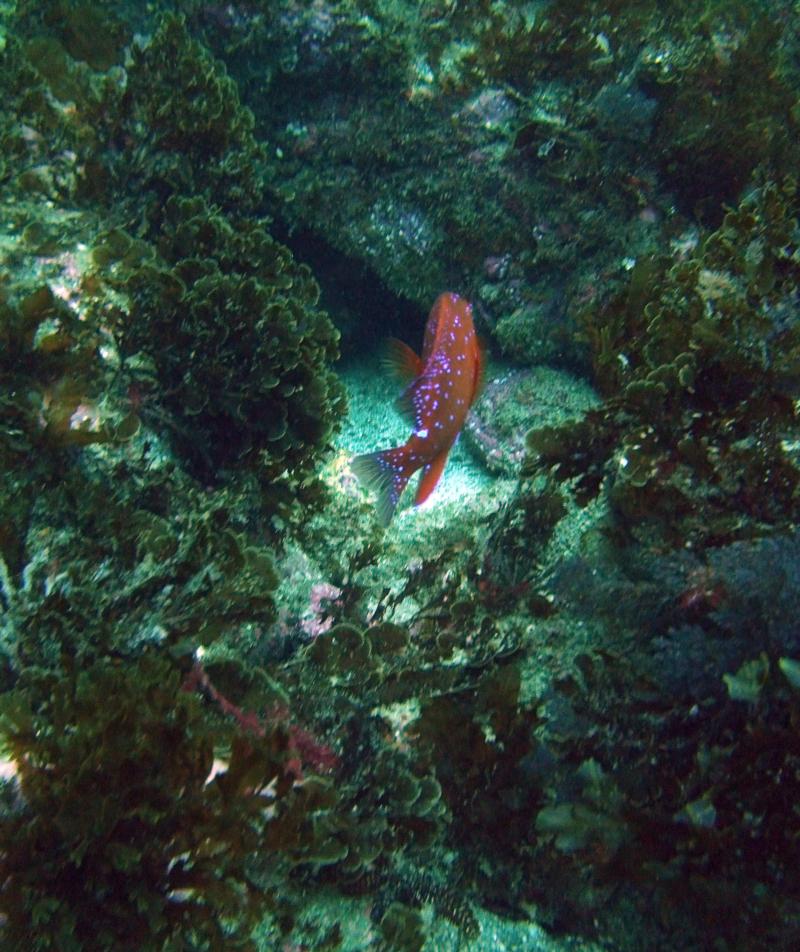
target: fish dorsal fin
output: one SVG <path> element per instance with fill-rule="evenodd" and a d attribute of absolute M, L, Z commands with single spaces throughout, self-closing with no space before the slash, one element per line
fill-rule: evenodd
<path fill-rule="evenodd" d="M 381 361 L 383 368 L 396 378 L 406 384 L 422 373 L 423 365 L 422 360 L 408 344 L 396 338 L 389 338 L 386 342 L 385 350 Z"/>
<path fill-rule="evenodd" d="M 415 505 L 419 505 L 427 499 L 435 488 L 444 470 L 450 449 L 450 446 L 448 446 L 427 465 L 423 468 L 421 477 L 418 486 L 415 499 Z"/>

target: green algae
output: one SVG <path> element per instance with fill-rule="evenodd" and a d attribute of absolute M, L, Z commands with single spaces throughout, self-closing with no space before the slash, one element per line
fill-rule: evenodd
<path fill-rule="evenodd" d="M 784 171 L 796 164 L 789 8 L 771 21 L 750 4 L 678 5 L 669 19 L 658 4 L 492 4 L 186 5 L 184 21 L 97 3 L 97 40 L 85 28 L 87 3 L 26 4 L 4 51 L 1 188 L 13 212 L 4 232 L 0 430 L 0 679 L 14 778 L 3 786 L 2 860 L 11 863 L 12 926 L 24 935 L 33 914 L 56 944 L 100 921 L 110 946 L 186 941 L 363 949 L 376 938 L 394 948 L 557 948 L 599 934 L 623 948 L 701 948 L 704 941 L 792 943 L 796 909 L 786 888 L 796 847 L 796 693 L 786 664 L 798 651 L 784 618 L 791 607 L 796 454 L 796 199 Z M 309 227 L 425 309 L 444 283 L 474 292 L 486 333 L 523 364 L 544 360 L 590 369 L 604 400 L 580 422 L 531 437 L 532 456 L 518 483 L 493 481 L 458 447 L 437 497 L 381 533 L 347 466 L 348 453 L 404 440 L 408 431 L 391 423 L 384 383 L 352 374 L 349 418 L 331 368 L 337 345 L 313 275 L 285 247 L 303 245 L 287 226 Z M 157 828 L 133 842 L 84 834 L 66 807 L 55 840 L 92 856 L 73 908 L 60 899 L 74 861 L 25 838 L 57 826 L 57 803 L 87 802 L 81 779 L 105 776 L 109 797 L 184 831 L 190 793 L 203 808 L 194 832 L 216 848 L 189 847 L 179 860 L 204 872 L 173 928 L 158 910 L 172 908 L 133 861 L 163 841 Z M 487 414 L 487 423 L 510 433 L 542 421 L 535 385 Z M 98 907 L 112 868 L 148 908 L 134 923 L 117 901 Z M 181 690 L 201 645 L 210 682 L 232 707 Z M 300 624 L 317 582 L 336 588 L 312 642 Z M 733 682 L 765 651 L 746 704 L 727 697 L 723 673 Z M 130 783 L 122 764 L 160 782 L 157 810 Z M 385 314 L 361 315 L 363 338 L 375 339 Z M 230 766 L 206 785 L 211 750 Z M 266 730 L 263 746 L 245 731 L 251 713 Z M 561 498 L 559 479 L 587 509 Z"/>
<path fill-rule="evenodd" d="M 648 523 L 655 524 L 679 546 L 700 539 L 712 544 L 784 527 L 794 519 L 798 471 L 782 442 L 796 424 L 796 410 L 790 394 L 798 356 L 796 327 L 774 320 L 797 289 L 795 185 L 790 178 L 780 185 L 767 180 L 731 212 L 694 258 L 676 263 L 649 258 L 639 265 L 625 291 L 611 299 L 599 313 L 589 310 L 584 318 L 598 384 L 607 399 L 602 409 L 591 411 L 573 426 L 535 431 L 529 436 L 532 466 L 539 460 L 562 480 L 574 478 L 578 501 L 592 499 L 606 481 L 619 519 L 633 528 Z"/>

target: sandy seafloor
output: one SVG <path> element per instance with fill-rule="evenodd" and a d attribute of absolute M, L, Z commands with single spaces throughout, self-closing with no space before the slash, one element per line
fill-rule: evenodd
<path fill-rule="evenodd" d="M 444 473 L 432 496 L 420 507 L 412 506 L 416 475 L 404 495 L 401 506 L 387 530 L 386 540 L 392 557 L 376 572 L 376 586 L 392 579 L 377 577 L 383 571 L 389 574 L 413 558 L 422 558 L 440 551 L 444 542 L 466 536 L 475 524 L 502 505 L 512 494 L 516 481 L 492 476 L 462 440 L 457 441 Z M 336 448 L 352 455 L 386 448 L 406 442 L 411 426 L 393 407 L 399 384 L 380 370 L 380 353 L 345 362 L 337 368 L 347 389 L 348 414 L 336 439 Z M 585 939 L 553 937 L 533 921 L 511 921 L 474 905 L 472 909 L 480 925 L 480 935 L 472 940 L 428 906 L 423 912 L 428 934 L 424 952 L 595 952 L 602 947 Z M 377 933 L 370 916 L 371 899 L 350 899 L 331 893 L 327 900 L 318 892 L 310 901 L 303 919 L 321 933 L 338 922 L 343 928 L 341 952 L 363 952 L 376 947 Z M 586 512 L 579 512 L 569 533 L 576 538 L 585 528 Z M 488 370 L 489 376 L 500 371 L 500 367 Z"/>
<path fill-rule="evenodd" d="M 453 925 L 439 916 L 434 916 L 428 907 L 424 915 L 428 935 L 422 952 L 602 952 L 602 947 L 584 939 L 552 937 L 534 922 L 520 922 L 498 917 L 478 907 L 473 909 L 480 926 L 480 935 L 474 939 L 468 939 Z M 378 931 L 370 918 L 370 900 L 352 900 L 332 894 L 328 903 L 317 893 L 300 920 L 324 932 L 326 921 L 329 926 L 339 923 L 342 928 L 339 952 L 367 952 L 371 949 L 380 948 Z M 273 952 L 272 937 L 266 936 L 263 952 Z"/>
<path fill-rule="evenodd" d="M 481 525 L 489 525 L 491 516 L 512 498 L 518 481 L 490 473 L 461 436 L 453 447 L 442 477 L 431 496 L 419 508 L 413 505 L 417 474 L 412 477 L 384 537 L 385 549 L 380 564 L 370 570 L 376 591 L 383 585 L 393 588 L 403 580 L 399 576 L 411 560 L 434 558 L 449 546 L 480 542 Z M 347 457 L 404 444 L 411 431 L 410 425 L 393 406 L 402 386 L 381 370 L 381 353 L 376 353 L 341 363 L 337 368 L 347 391 L 348 414 L 335 440 L 338 451 Z M 556 526 L 549 542 L 536 556 L 540 566 L 554 565 L 578 550 L 590 528 L 605 517 L 607 504 L 602 500 L 596 500 L 582 508 L 566 498 L 567 512 Z M 507 372 L 510 366 L 490 360 L 484 377 L 488 381 Z M 562 422 L 563 415 L 550 421 L 545 412 L 538 425 Z M 585 392 L 586 383 L 576 378 L 576 387 Z M 542 404 L 545 408 L 553 402 L 543 393 Z M 396 620 L 402 622 L 404 618 L 401 605 Z M 563 376 L 557 379 L 559 388 L 563 388 Z M 548 387 L 548 377 L 543 378 L 543 386 Z"/>

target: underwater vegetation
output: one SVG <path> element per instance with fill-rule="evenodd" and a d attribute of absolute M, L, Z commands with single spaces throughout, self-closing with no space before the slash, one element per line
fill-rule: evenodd
<path fill-rule="evenodd" d="M 128 72 L 128 83 L 119 106 L 123 121 L 107 129 L 108 144 L 101 154 L 112 190 L 138 194 L 136 216 L 147 210 L 149 248 L 119 229 L 100 235 L 93 254 L 110 284 L 129 293 L 132 308 L 119 335 L 122 354 L 151 364 L 177 443 L 195 473 L 213 481 L 231 464 L 257 459 L 264 475 L 275 483 L 288 470 L 298 485 L 311 473 L 316 447 L 325 443 L 344 409 L 341 387 L 328 367 L 337 356 L 337 332 L 317 306 L 319 291 L 307 267 L 296 264 L 286 249 L 270 237 L 266 220 L 243 218 L 255 203 L 260 149 L 252 137 L 252 114 L 239 104 L 235 86 L 175 17 L 167 19 Z M 120 222 L 137 233 L 133 208 Z M 121 135 L 130 141 L 124 151 L 115 146 Z"/>
<path fill-rule="evenodd" d="M 561 480 L 570 480 L 577 499 L 584 504 L 605 484 L 619 527 L 636 531 L 653 522 L 659 537 L 678 545 L 717 545 L 797 523 L 799 464 L 788 444 L 797 428 L 797 372 L 800 365 L 800 324 L 795 316 L 800 285 L 800 239 L 796 183 L 790 180 L 759 182 L 694 252 L 682 258 L 650 257 L 634 266 L 628 284 L 582 316 L 596 382 L 605 402 L 575 423 L 530 433 L 531 466 L 545 468 Z"/>
<path fill-rule="evenodd" d="M 798 9 L 786 2 L 631 3 L 257 2 L 124 4 L 50 0 L 0 10 L 0 641 L 0 944 L 14 950 L 377 949 L 486 948 L 488 923 L 546 925 L 554 945 L 586 939 L 616 950 L 796 949 L 800 937 L 798 704 L 800 273 Z M 490 354 L 514 361 L 489 372 L 465 439 L 497 478 L 480 508 L 407 513 L 384 530 L 336 438 L 348 410 L 336 367 L 343 323 L 350 351 L 378 337 L 397 315 L 337 301 L 332 271 L 303 262 L 312 240 L 396 304 L 415 343 L 428 305 L 447 286 L 469 300 Z"/>
<path fill-rule="evenodd" d="M 195 475 L 216 482 L 228 468 L 254 465 L 276 485 L 288 470 L 296 487 L 313 472 L 317 447 L 325 444 L 344 411 L 343 393 L 330 367 L 337 354 L 337 333 L 325 314 L 316 307 L 319 292 L 311 274 L 257 223 L 226 217 L 200 197 L 181 199 L 173 196 L 167 201 L 155 255 L 136 260 L 143 251 L 123 230 L 101 234 L 93 253 L 111 285 L 126 290 L 132 301 L 131 312 L 119 334 L 122 354 L 150 368 L 156 391 L 167 395 L 157 403 L 168 415 L 176 446 Z"/>
<path fill-rule="evenodd" d="M 247 869 L 251 841 L 261 837 L 269 816 L 292 786 L 283 770 L 288 738 L 280 729 L 268 737 L 237 737 L 225 723 L 214 724 L 204 715 L 199 697 L 181 690 L 179 673 L 163 659 L 145 656 L 123 666 L 107 658 L 86 668 L 53 674 L 3 696 L 2 719 L 5 749 L 20 765 L 18 797 L 6 796 L 0 824 L 3 845 L 0 867 L 5 885 L 0 902 L 5 919 L 4 942 L 36 949 L 187 948 L 255 948 L 248 936 L 268 900 Z M 223 743 L 229 749 L 224 767 L 210 780 L 215 755 Z"/>
<path fill-rule="evenodd" d="M 259 701 L 272 715 L 269 729 L 249 737 L 246 718 L 225 722 L 211 704 L 180 690 L 198 646 L 238 637 L 274 622 L 275 546 L 268 519 L 300 512 L 321 494 L 309 478 L 343 404 L 329 365 L 336 353 L 336 332 L 316 305 L 318 290 L 309 273 L 254 219 L 229 221 L 220 204 L 226 187 L 240 210 L 253 166 L 242 146 L 248 124 L 233 85 L 174 17 L 164 20 L 148 51 L 154 61 L 130 70 L 130 86 L 89 71 L 115 69 L 93 61 L 66 41 L 59 16 L 25 28 L 50 31 L 22 40 L 10 36 L 2 54 L 4 91 L 20 106 L 3 114 L 4 130 L 22 159 L 4 170 L 2 185 L 23 240 L 4 257 L 0 322 L 1 425 L 0 606 L 4 689 L 3 762 L 10 767 L 2 836 L 4 941 L 40 948 L 252 947 L 250 933 L 269 905 L 266 887 L 254 888 L 245 867 L 261 822 L 307 767 L 325 768 L 321 743 L 288 716 L 288 697 L 272 684 L 260 682 Z M 198 84 L 207 83 L 191 134 L 181 138 L 169 117 L 169 102 L 185 104 Z M 242 361 L 247 357 L 260 387 L 256 413 Z M 224 780 L 209 780 L 213 759 L 224 761 Z M 56 4 L 70 22 L 87 9 Z M 57 86 L 62 66 L 75 85 Z M 239 170 L 225 161 L 229 150 L 244 164 Z M 52 202 L 69 203 L 72 214 L 59 214 Z M 262 482 L 248 481 L 248 467 L 262 472 Z"/>

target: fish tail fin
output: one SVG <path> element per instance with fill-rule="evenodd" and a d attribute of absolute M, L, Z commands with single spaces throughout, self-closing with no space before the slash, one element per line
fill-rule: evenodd
<path fill-rule="evenodd" d="M 349 464 L 353 472 L 364 486 L 377 494 L 376 510 L 379 521 L 383 526 L 387 526 L 391 520 L 403 491 L 411 475 L 405 464 L 405 455 L 400 447 L 354 457 Z"/>

